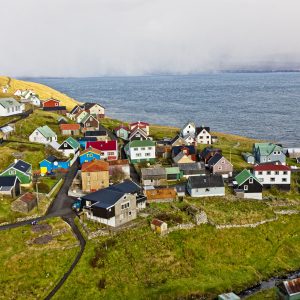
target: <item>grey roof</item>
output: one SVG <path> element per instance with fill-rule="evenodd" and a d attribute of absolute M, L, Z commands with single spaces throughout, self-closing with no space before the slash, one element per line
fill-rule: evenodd
<path fill-rule="evenodd" d="M 90 137 L 105 136 L 107 135 L 107 131 L 103 130 L 98 130 L 96 131 L 86 131 L 84 134 L 85 137 L 88 137 L 86 136 Z"/>
<path fill-rule="evenodd" d="M 192 189 L 193 188 L 201 188 L 220 187 L 224 187 L 224 184 L 223 179 L 221 175 L 206 175 L 202 176 L 193 176 L 189 177 L 188 182 Z"/>
<path fill-rule="evenodd" d="M 205 168 L 204 164 L 200 162 L 194 163 L 182 163 L 178 164 L 179 169 L 182 170 L 201 170 Z"/>
<path fill-rule="evenodd" d="M 166 171 L 165 168 L 159 167 L 155 167 L 157 168 L 143 168 L 141 169 L 141 173 L 142 177 L 145 176 L 153 176 L 162 175 L 166 175 Z"/>
<path fill-rule="evenodd" d="M 197 136 L 199 133 L 203 131 L 204 128 L 209 134 L 210 130 L 210 127 L 199 126 L 201 127 L 196 127 L 196 132 Z"/>
<path fill-rule="evenodd" d="M 184 183 L 182 184 L 177 184 L 176 187 L 177 194 L 179 192 L 180 193 L 181 192 L 185 192 L 186 190 L 186 184 Z"/>
<path fill-rule="evenodd" d="M 127 193 L 136 193 L 140 191 L 141 189 L 141 187 L 137 184 L 131 180 L 130 179 L 126 179 L 128 180 L 125 180 L 121 183 L 110 186 L 109 189 L 111 189 Z"/>
<path fill-rule="evenodd" d="M 4 108 L 8 108 L 17 106 L 21 106 L 23 104 L 21 104 L 13 98 L 3 98 L 1 99 L 0 100 L 0 105 L 4 107 Z"/>
<path fill-rule="evenodd" d="M 2 127 L 0 130 L 4 133 L 8 133 L 13 131 L 14 129 L 10 126 L 7 125 L 7 126 Z"/>
<path fill-rule="evenodd" d="M 15 176 L 0 176 L 0 186 L 2 191 L 4 191 L 4 190 L 8 191 L 14 186 L 17 179 L 17 177 Z M 4 187 L 9 187 L 8 189 Z"/>
<path fill-rule="evenodd" d="M 220 159 L 222 159 L 223 156 L 221 154 L 217 153 L 208 161 L 208 165 L 211 166 L 215 165 Z"/>

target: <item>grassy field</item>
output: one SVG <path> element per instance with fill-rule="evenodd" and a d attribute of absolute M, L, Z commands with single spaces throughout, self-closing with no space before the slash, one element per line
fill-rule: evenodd
<path fill-rule="evenodd" d="M 276 296 L 276 289 L 274 288 L 270 289 L 268 289 L 257 293 L 251 296 L 246 298 L 248 300 L 270 300 L 277 299 Z"/>
<path fill-rule="evenodd" d="M 0 260 L 1 267 L 0 276 L 0 291 L 1 289 L 0 299 L 43 299 L 50 291 L 67 270 L 71 264 L 78 250 L 77 240 L 73 235 L 69 226 L 60 219 L 52 219 L 47 221 L 52 227 L 49 231 L 37 232 L 33 232 L 30 225 L 10 230 L 0 232 L 0 249 L 1 247 Z M 54 239 L 47 244 L 41 245 L 33 243 L 34 239 L 49 233 Z"/>
<path fill-rule="evenodd" d="M 41 100 L 45 100 L 52 97 L 61 101 L 61 105 L 66 106 L 70 111 L 78 102 L 70 97 L 62 93 L 47 86 L 37 83 L 26 81 L 19 80 L 11 78 L 4 76 L 0 76 L 0 87 L 4 86 L 9 83 L 10 87 L 8 91 L 8 93 L 2 93 L 2 88 L 0 91 L 0 98 L 13 96 L 16 90 L 21 89 L 21 90 L 30 89 L 34 90 L 36 94 L 40 97 Z"/>
<path fill-rule="evenodd" d="M 155 235 L 147 225 L 140 228 L 124 231 L 115 236 L 89 241 L 82 259 L 66 283 L 58 293 L 54 299 L 96 299 L 176 299 L 180 297 L 187 299 L 193 295 L 206 295 L 208 300 L 223 292 L 233 290 L 237 292 L 270 276 L 292 270 L 300 267 L 300 259 L 298 255 L 300 248 L 300 242 L 299 215 L 290 217 L 281 217 L 278 221 L 260 226 L 256 228 L 241 228 L 218 230 L 209 225 L 202 225 L 190 230 L 176 231 L 162 238 Z"/>

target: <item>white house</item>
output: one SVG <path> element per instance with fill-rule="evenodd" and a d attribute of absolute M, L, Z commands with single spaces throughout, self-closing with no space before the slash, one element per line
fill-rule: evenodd
<path fill-rule="evenodd" d="M 62 142 L 58 149 L 58 151 L 62 151 L 65 156 L 70 157 L 72 154 L 73 156 L 74 157 L 78 157 L 80 152 L 80 145 L 78 141 L 71 137 L 69 137 L 64 141 Z"/>
<path fill-rule="evenodd" d="M 103 159 L 109 161 L 113 161 L 118 159 L 118 145 L 116 140 L 110 141 L 104 140 L 106 141 L 88 141 L 86 144 L 85 150 L 91 147 L 100 151 L 101 151 L 101 159 Z"/>
<path fill-rule="evenodd" d="M 34 131 L 29 137 L 29 141 L 39 143 L 45 144 L 49 144 L 52 142 L 57 141 L 57 136 L 55 132 L 50 128 L 46 125 L 45 126 L 39 127 L 36 129 Z"/>
<path fill-rule="evenodd" d="M 210 127 L 206 127 L 202 126 L 196 128 L 196 139 L 197 143 L 202 144 L 212 144 L 212 137 L 210 133 Z"/>
<path fill-rule="evenodd" d="M 35 106 L 39 107 L 41 106 L 41 102 L 38 96 L 34 95 L 29 98 L 30 99 L 30 103 L 34 105 Z"/>
<path fill-rule="evenodd" d="M 98 117 L 104 117 L 105 115 L 105 108 L 99 104 L 97 103 L 85 103 L 84 105 L 84 109 L 88 111 L 92 115 L 96 115 Z"/>
<path fill-rule="evenodd" d="M 16 96 L 21 97 L 22 93 L 22 90 L 19 89 L 15 91 L 14 95 Z"/>
<path fill-rule="evenodd" d="M 185 136 L 181 138 L 184 140 L 185 145 L 192 145 L 195 141 L 194 136 L 192 134 L 188 134 Z"/>
<path fill-rule="evenodd" d="M 138 163 L 143 161 L 154 162 L 155 162 L 156 155 L 156 151 L 155 142 L 151 140 L 135 140 L 130 142 L 126 145 L 124 149 L 126 154 L 132 163 Z"/>
<path fill-rule="evenodd" d="M 184 137 L 188 135 L 192 136 L 193 138 L 195 137 L 196 127 L 194 123 L 193 122 L 189 122 L 187 123 L 182 127 L 181 132 L 181 136 Z"/>
<path fill-rule="evenodd" d="M 0 100 L 0 116 L 9 116 L 19 114 L 23 112 L 25 108 L 24 105 L 25 104 L 20 103 L 13 98 L 3 98 L 1 99 Z"/>
<path fill-rule="evenodd" d="M 258 179 L 263 186 L 264 187 L 270 187 L 275 186 L 281 189 L 288 190 L 290 190 L 291 178 L 291 169 L 289 166 L 283 165 L 279 163 L 268 163 L 264 164 L 256 165 L 253 169 L 253 173 Z"/>

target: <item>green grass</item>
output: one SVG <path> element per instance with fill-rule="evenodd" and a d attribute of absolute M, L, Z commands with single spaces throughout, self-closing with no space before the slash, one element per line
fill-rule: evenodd
<path fill-rule="evenodd" d="M 277 299 L 276 290 L 277 289 L 274 288 L 270 289 L 264 290 L 255 294 L 251 296 L 246 298 L 248 300 L 270 300 Z"/>
<path fill-rule="evenodd" d="M 152 232 L 148 226 L 124 231 L 110 238 L 101 238 L 97 240 L 88 242 L 84 255 L 66 283 L 54 298 L 59 299 L 81 298 L 86 299 L 173 299 L 195 295 L 207 295 L 209 300 L 220 293 L 232 290 L 237 292 L 275 274 L 280 274 L 300 267 L 300 259 L 298 255 L 300 248 L 300 241 L 299 216 L 282 217 L 277 221 L 254 228 L 241 228 L 218 230 L 208 225 L 199 226 L 191 230 L 176 231 L 163 238 L 159 237 Z"/>
<path fill-rule="evenodd" d="M 64 229 L 68 231 L 55 237 L 49 244 L 43 245 L 39 245 L 31 244 L 34 238 L 49 232 L 39 233 L 33 233 L 30 226 L 25 226 L 10 230 L 0 232 L 0 246 L 1 250 L 0 255 L 1 272 L 0 289 L 1 290 L 0 299 L 43 299 L 50 291 L 68 269 L 79 249 L 76 245 L 77 242 L 68 225 L 64 223 L 61 219 L 53 219 L 46 221 L 52 225 L 52 234 L 58 231 Z"/>

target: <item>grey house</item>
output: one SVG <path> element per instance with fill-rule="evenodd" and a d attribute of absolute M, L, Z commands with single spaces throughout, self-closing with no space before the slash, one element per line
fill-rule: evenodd
<path fill-rule="evenodd" d="M 243 152 L 242 155 L 245 161 L 250 164 L 255 164 L 255 158 L 253 154 L 248 152 Z"/>
<path fill-rule="evenodd" d="M 0 176 L 0 194 L 8 196 L 13 198 L 18 196 L 21 192 L 20 183 L 20 181 L 17 176 Z"/>
<path fill-rule="evenodd" d="M 157 167 L 153 168 L 142 168 L 141 171 L 141 182 L 143 186 L 160 186 L 166 184 L 167 176 L 165 168 L 160 167 Z"/>
<path fill-rule="evenodd" d="M 187 190 L 191 197 L 204 197 L 221 196 L 225 196 L 225 188 L 222 176 L 220 175 L 207 175 L 203 176 L 195 176 L 189 177 L 187 184 Z"/>
<path fill-rule="evenodd" d="M 278 161 L 285 165 L 286 162 L 286 157 L 283 151 L 283 148 L 279 145 L 271 143 L 255 143 L 253 146 L 253 154 L 255 159 L 257 163 L 274 162 Z"/>

